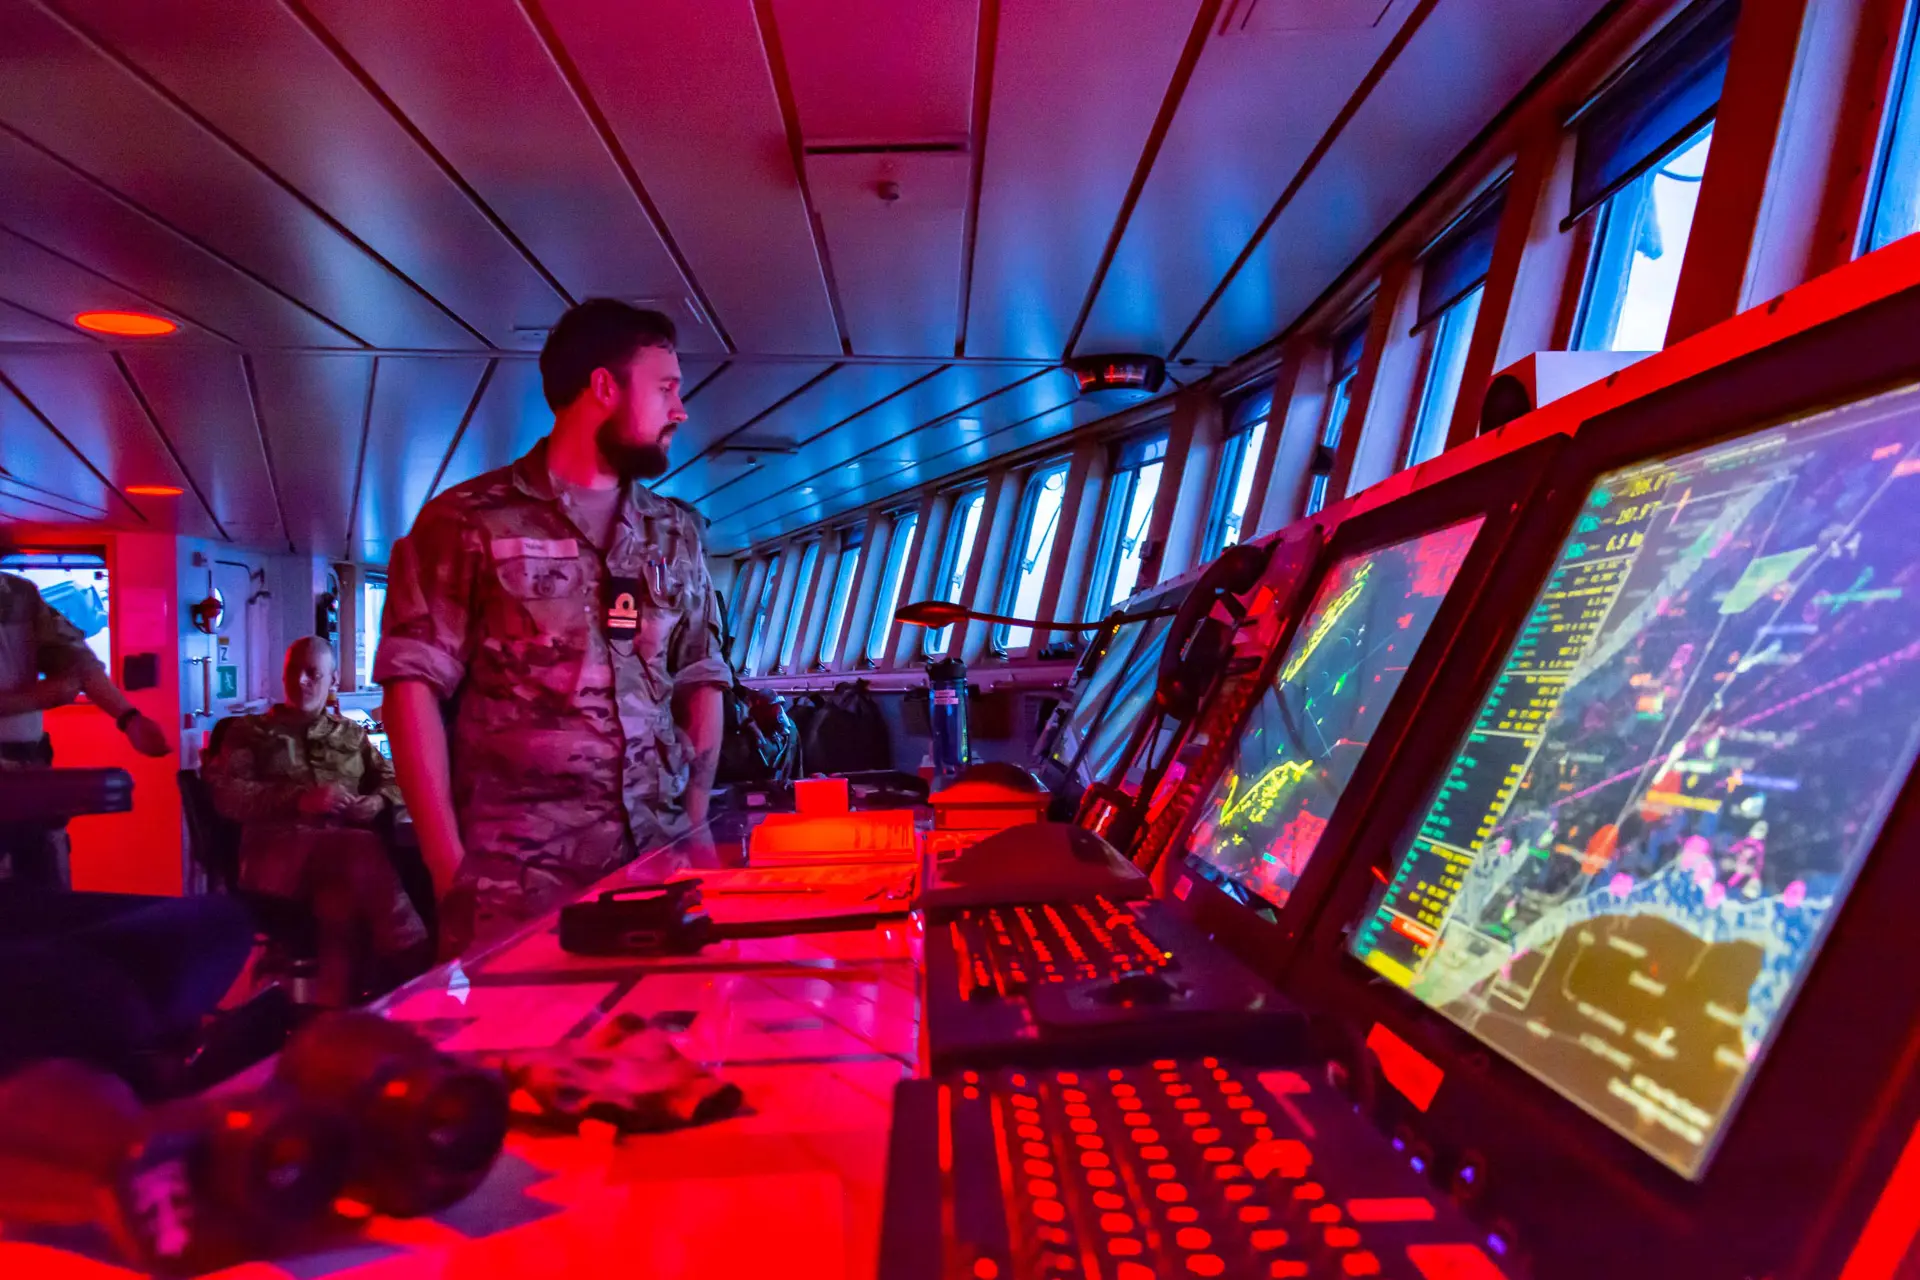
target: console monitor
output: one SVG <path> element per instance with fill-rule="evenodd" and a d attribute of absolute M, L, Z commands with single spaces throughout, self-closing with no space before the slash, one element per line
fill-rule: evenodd
<path fill-rule="evenodd" d="M 1284 906 L 1298 883 L 1330 817 L 1485 520 L 1475 516 L 1407 539 L 1342 557 L 1328 571 L 1240 737 L 1236 757 L 1216 783 L 1188 842 L 1189 851 L 1241 896 L 1252 895 L 1277 908 Z"/>
<path fill-rule="evenodd" d="M 1359 959 L 1684 1176 L 1700 1178 L 1914 762 L 1920 726 L 1920 392 L 1907 390 L 1601 476 L 1593 485 L 1472 723 L 1348 945 Z"/>

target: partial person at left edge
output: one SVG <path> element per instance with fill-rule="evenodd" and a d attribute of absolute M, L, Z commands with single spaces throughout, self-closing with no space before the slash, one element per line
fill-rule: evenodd
<path fill-rule="evenodd" d="M 538 362 L 554 428 L 520 461 L 454 487 L 430 500 L 393 553 L 374 679 L 384 688 L 383 714 L 399 779 L 440 904 L 441 953 L 457 954 L 562 905 L 634 858 L 654 853 L 703 825 L 722 736 L 722 691 L 732 677 L 720 650 L 718 612 L 697 517 L 640 483 L 665 474 L 672 434 L 685 419 L 675 328 L 668 317 L 609 299 L 590 299 L 560 317 Z"/>
<path fill-rule="evenodd" d="M 54 763 L 52 742 L 43 725 L 43 713 L 74 702 L 81 694 L 117 724 L 135 750 L 148 757 L 164 757 L 170 749 L 163 728 L 133 707 L 86 644 L 80 630 L 46 603 L 31 580 L 0 573 L 0 769 L 50 768 Z M 0 822 L 0 855 L 6 858 L 11 881 L 18 887 L 70 888 L 67 835 L 62 827 Z"/>

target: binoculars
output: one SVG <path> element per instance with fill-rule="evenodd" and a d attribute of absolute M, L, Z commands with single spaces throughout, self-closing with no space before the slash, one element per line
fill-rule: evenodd
<path fill-rule="evenodd" d="M 428 1214 L 458 1202 L 483 1180 L 505 1142 L 507 1091 L 498 1076 L 443 1055 L 405 1027 L 365 1013 L 337 1013 L 316 1018 L 290 1040 L 270 1081 L 258 1089 L 205 1096 L 147 1110 L 119 1078 L 75 1062 L 43 1061 L 0 1082 L 0 1218 L 10 1223 L 102 1224 L 131 1261 L 151 1270 L 187 1276 L 298 1248 L 340 1226 L 343 1200 L 392 1217 Z"/>

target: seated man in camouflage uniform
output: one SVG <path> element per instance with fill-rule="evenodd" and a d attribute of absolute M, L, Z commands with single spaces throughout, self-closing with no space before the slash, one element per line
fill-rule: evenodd
<path fill-rule="evenodd" d="M 229 725 L 218 750 L 201 769 L 219 812 L 242 825 L 240 884 L 250 892 L 311 902 L 320 928 L 319 1004 L 337 1007 L 349 1003 L 357 988 L 383 989 L 425 968 L 426 932 L 393 867 L 383 838 L 371 828 L 384 813 L 399 806 L 401 800 L 390 767 L 361 726 L 326 709 L 337 684 L 336 660 L 327 640 L 309 635 L 288 649 L 284 675 L 285 702 Z M 369 946 L 374 958 L 371 966 L 363 958 Z"/>
<path fill-rule="evenodd" d="M 543 391 L 556 416 L 553 431 L 518 462 L 449 488 L 429 501 L 392 553 L 382 635 L 373 675 L 385 687 L 385 718 L 400 779 L 440 901 L 441 951 L 455 954 L 555 908 L 638 856 L 653 854 L 704 823 L 721 739 L 721 691 L 731 680 L 719 647 L 716 604 L 696 517 L 639 483 L 665 473 L 672 434 L 686 416 L 670 318 L 601 298 L 570 309 L 554 327 L 540 356 Z M 655 858 L 652 871 L 666 875 L 688 847 Z"/>

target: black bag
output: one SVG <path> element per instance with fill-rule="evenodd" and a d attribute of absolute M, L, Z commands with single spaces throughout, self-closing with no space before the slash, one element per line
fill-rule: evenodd
<path fill-rule="evenodd" d="M 729 668 L 732 683 L 723 693 L 723 738 L 715 776 L 716 784 L 770 782 L 790 777 L 798 735 L 780 699 L 745 686 L 732 666 L 731 653 L 733 639 L 725 597 L 716 595 L 720 615 L 721 653 Z"/>
<path fill-rule="evenodd" d="M 868 684 L 863 679 L 837 685 L 831 693 L 821 698 L 817 711 L 809 717 L 802 737 L 801 756 L 809 773 L 842 774 L 891 770 L 893 766 L 891 740 L 886 720 Z"/>

